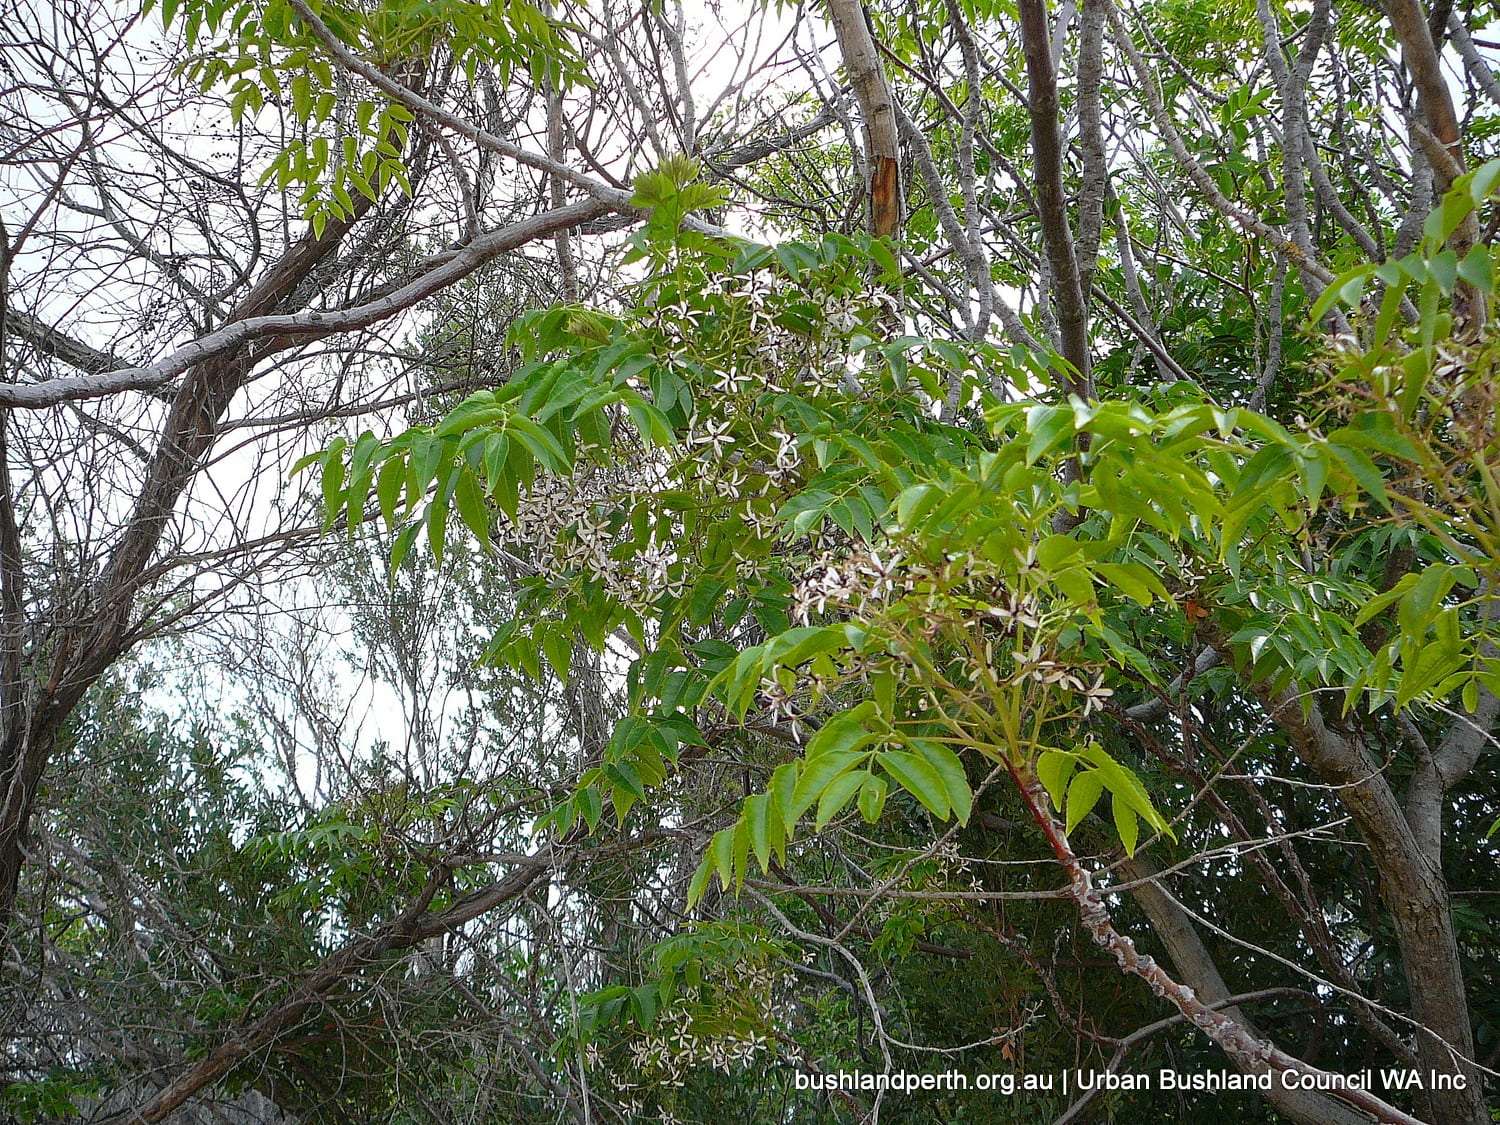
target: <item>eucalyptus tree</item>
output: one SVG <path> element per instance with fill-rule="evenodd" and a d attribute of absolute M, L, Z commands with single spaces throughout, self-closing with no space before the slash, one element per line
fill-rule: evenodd
<path fill-rule="evenodd" d="M 145 643 L 180 634 L 200 660 L 221 635 L 233 645 L 271 644 L 288 667 L 253 658 L 256 669 L 299 673 L 290 629 L 265 642 L 246 626 L 332 589 L 319 519 L 285 483 L 295 458 L 363 416 L 383 427 L 426 416 L 457 392 L 503 381 L 511 363 L 502 328 L 521 306 L 613 285 L 602 268 L 641 213 L 620 185 L 658 155 L 705 140 L 730 168 L 745 168 L 786 141 L 774 115 L 763 116 L 755 25 L 724 27 L 717 50 L 723 90 L 689 82 L 682 13 L 596 9 L 574 24 L 525 4 L 325 13 L 344 40 L 309 10 L 166 5 L 152 13 L 107 4 L 11 5 L 3 13 L 5 96 L 0 416 L 3 731 L 0 748 L 0 909 L 9 935 L 4 1022 L 30 1041 L 38 987 L 66 1014 L 65 980 L 45 969 L 79 917 L 90 934 L 111 933 L 120 907 L 166 964 L 194 963 L 193 934 L 137 902 L 174 892 L 149 850 L 101 896 L 88 866 L 119 837 L 110 831 L 87 838 L 67 810 L 81 753 L 105 770 L 117 746 L 90 717 L 128 655 Z M 364 967 L 372 949 L 416 946 L 548 882 L 549 856 L 513 853 L 527 808 L 440 842 L 414 835 L 423 877 L 373 884 L 378 902 L 322 904 L 325 929 L 298 930 L 271 990 L 286 994 L 259 1034 L 237 1032 L 191 1085 L 168 1086 L 203 1025 L 227 1035 L 249 999 L 226 988 L 222 1003 L 162 1018 L 186 1036 L 113 1058 L 93 1030 L 67 1045 L 67 1018 L 6 1061 L 15 1107 L 37 1107 L 31 1084 L 75 1066 L 88 1081 L 55 1086 L 65 1094 L 152 1073 L 144 1086 L 120 1085 L 108 1107 L 164 1090 L 154 1117 L 285 1035 L 318 997 Z M 320 761 L 342 772 L 295 805 L 263 800 L 287 820 L 286 853 L 262 873 L 300 910 L 295 867 L 363 836 L 320 826 L 387 787 L 420 786 L 431 817 L 463 821 L 472 802 L 438 798 L 466 772 L 456 751 L 431 773 L 368 756 Z M 245 808 L 191 862 L 256 865 L 241 852 L 272 829 Z M 326 965 L 312 992 L 298 991 L 302 962 L 342 934 L 365 939 L 370 918 L 397 928 Z M 596 713 L 583 661 L 563 703 L 513 708 L 524 720 Z M 327 718 L 325 699 L 284 699 L 291 726 L 256 732 L 295 744 Z M 438 896 L 457 912 L 408 925 Z M 105 974 L 119 966 L 103 956 L 68 964 Z M 281 775 L 289 790 L 312 765 L 303 757 Z M 158 693 L 189 691 L 194 677 L 178 672 Z M 470 761 L 494 729 L 470 729 Z M 226 890 L 223 910 L 255 909 Z M 454 864 L 477 876 L 453 890 Z M 116 825 L 145 833 L 151 815 Z M 463 956 L 501 956 L 500 941 Z M 549 754 L 576 736 L 553 731 Z M 540 1065 L 533 1081 L 557 1087 Z"/>

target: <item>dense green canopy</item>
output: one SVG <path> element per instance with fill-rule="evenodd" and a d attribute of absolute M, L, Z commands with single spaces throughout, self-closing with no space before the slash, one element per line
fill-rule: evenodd
<path fill-rule="evenodd" d="M 1483 12 L 1416 2 L 882 4 L 776 8 L 191 0 L 134 10 L 67 2 L 7 9 L 0 403 L 0 1113 L 20 1119 L 321 1121 L 1000 1122 L 1206 1119 L 1479 1125 L 1500 1110 L 1497 582 L 1500 577 L 1495 125 L 1500 103 Z"/>

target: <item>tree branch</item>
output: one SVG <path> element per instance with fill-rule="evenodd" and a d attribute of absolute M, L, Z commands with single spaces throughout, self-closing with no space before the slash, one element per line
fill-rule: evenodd
<path fill-rule="evenodd" d="M 214 1049 L 205 1059 L 182 1074 L 142 1106 L 116 1114 L 107 1121 L 121 1125 L 155 1125 L 194 1096 L 228 1074 L 254 1053 L 268 1046 L 298 1022 L 307 1011 L 343 979 L 395 951 L 448 932 L 522 894 L 548 871 L 554 850 L 550 844 L 532 855 L 522 857 L 508 875 L 440 910 L 429 910 L 431 900 L 451 874 L 445 866 L 434 870 L 425 888 L 397 917 L 366 935 L 355 937 L 314 969 L 285 999 Z"/>
<path fill-rule="evenodd" d="M 120 368 L 104 374 L 55 379 L 29 385 L 0 385 L 0 405 L 40 410 L 67 401 L 107 396 L 125 391 L 157 389 L 190 369 L 229 355 L 258 340 L 276 337 L 276 347 L 261 351 L 257 359 L 294 345 L 369 326 L 405 310 L 459 280 L 497 256 L 614 211 L 614 205 L 596 200 L 586 200 L 524 219 L 479 237 L 438 265 L 379 298 L 338 310 L 254 316 L 233 320 L 221 328 L 183 346 L 169 356 L 149 366 Z"/>
<path fill-rule="evenodd" d="M 96 375 L 127 368 L 129 364 L 110 353 L 95 348 L 76 340 L 32 315 L 14 308 L 7 308 L 4 312 L 7 334 L 13 334 L 42 353 L 92 375 Z"/>
<path fill-rule="evenodd" d="M 1200 999 L 1193 990 L 1175 981 L 1153 958 L 1140 954 L 1132 940 L 1115 929 L 1106 905 L 1090 874 L 1075 854 L 1062 826 L 1053 818 L 1045 789 L 1033 773 L 1011 766 L 1012 775 L 1020 793 L 1069 879 L 1070 891 L 1085 927 L 1096 944 L 1113 956 L 1121 971 L 1145 981 L 1154 994 L 1170 1002 L 1190 1024 L 1202 1031 L 1226 1053 L 1236 1066 L 1249 1071 L 1266 1069 L 1314 1077 L 1333 1078 L 1329 1073 L 1295 1058 L 1268 1041 L 1257 1038 L 1244 1027 Z M 1349 1104 L 1389 1125 L 1425 1125 L 1419 1120 L 1363 1090 L 1337 1088 L 1328 1090 L 1330 1096 Z"/>
<path fill-rule="evenodd" d="M 1068 391 L 1084 398 L 1093 398 L 1086 308 L 1072 232 L 1066 212 L 1058 88 L 1051 58 L 1045 0 L 1018 0 L 1019 24 L 1028 77 L 1028 103 L 1038 206 L 1047 257 L 1053 278 L 1052 295 L 1057 314 L 1062 356 L 1073 368 Z"/>

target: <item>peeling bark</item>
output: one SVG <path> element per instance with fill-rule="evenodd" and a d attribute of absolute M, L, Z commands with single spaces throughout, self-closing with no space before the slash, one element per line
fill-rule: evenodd
<path fill-rule="evenodd" d="M 870 206 L 869 233 L 878 237 L 898 237 L 901 219 L 901 185 L 898 129 L 893 96 L 869 26 L 866 10 L 860 0 L 829 0 L 829 12 L 849 79 L 860 108 L 869 167 L 868 195 Z"/>

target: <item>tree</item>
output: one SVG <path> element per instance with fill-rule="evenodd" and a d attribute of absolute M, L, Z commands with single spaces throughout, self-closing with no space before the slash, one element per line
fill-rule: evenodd
<path fill-rule="evenodd" d="M 237 306 L 152 363 L 16 385 L 0 401 L 34 410 L 178 386 L 130 518 L 68 603 L 69 645 L 26 648 L 20 561 L 9 567 L 15 736 L 7 763 L 13 857 L 62 720 L 153 617 L 134 609 L 170 513 L 256 362 L 441 299 L 503 253 L 551 239 L 566 305 L 522 319 L 510 338 L 519 366 L 466 363 L 496 386 L 387 442 L 385 420 L 316 454 L 329 524 L 384 517 L 398 570 L 421 538 L 442 557 L 453 520 L 516 559 L 522 596 L 490 655 L 549 684 L 630 662 L 625 705 L 548 817 L 552 840 L 501 877 L 451 882 L 453 857 L 431 856 L 427 883 L 385 879 L 370 911 L 340 908 L 349 937 L 137 1108 L 152 1121 L 286 1039 L 326 995 L 518 898 L 563 855 L 582 855 L 624 916 L 575 914 L 558 943 L 596 931 L 611 952 L 547 1008 L 560 1060 L 531 1069 L 557 1103 L 587 1119 L 595 1093 L 584 1067 L 593 1049 L 622 1084 L 720 1057 L 759 1058 L 764 1036 L 807 1069 L 822 1065 L 796 1034 L 766 1023 L 788 939 L 826 952 L 816 978 L 851 994 L 811 1022 L 819 1036 L 855 1012 L 887 1070 L 906 1049 L 887 1005 L 934 977 L 923 960 L 1002 950 L 1065 1023 L 1072 998 L 1097 994 L 1095 966 L 1071 980 L 1024 936 L 1070 898 L 1088 936 L 1176 1011 L 1124 996 L 1065 1029 L 1117 1068 L 1133 1049 L 1197 1049 L 1196 1027 L 1249 1073 L 1271 1073 L 1274 1111 L 1297 1120 L 1483 1120 L 1483 1039 L 1495 1026 L 1478 987 L 1495 962 L 1484 910 L 1450 910 L 1450 892 L 1482 889 L 1469 862 L 1494 816 L 1490 744 L 1497 704 L 1490 612 L 1495 532 L 1485 303 L 1493 285 L 1482 101 L 1494 79 L 1462 13 L 1172 5 L 1005 12 L 967 5 L 831 13 L 856 97 L 794 102 L 768 84 L 761 104 L 793 116 L 773 129 L 739 129 L 749 97 L 707 103 L 688 79 L 691 45 L 682 16 L 647 10 L 625 30 L 608 9 L 572 28 L 522 6 L 348 9 L 287 3 L 165 12 L 206 50 L 194 73 L 244 122 L 288 102 L 294 140 L 267 144 L 272 179 L 312 228 Z M 393 240 L 408 270 L 366 280 L 353 253 L 344 299 L 300 313 L 318 264 L 390 214 L 448 224 L 454 249 Z M 601 298 L 580 306 L 576 227 L 649 214 Z M 1371 1053 L 1451 1080 L 1415 1093 L 1283 1089 Z M 960 862 L 1036 859 L 1041 843 L 1065 886 L 988 867 L 974 901 L 1045 900 L 1027 923 L 984 915 L 951 883 Z M 901 246 L 834 232 L 852 187 L 870 192 L 874 233 L 892 232 L 889 112 L 906 145 Z M 6 317 L 32 356 L 104 368 L 103 355 L 29 312 Z M 484 229 L 497 159 L 531 168 L 536 214 Z M 774 246 L 725 236 L 736 194 L 768 200 Z M 662 1112 L 759 1103 L 756 1085 L 698 1083 Z M 45 202 L 65 206 L 75 164 L 107 183 L 87 127 Z M 1450 32 L 1472 88 L 1461 122 L 1437 59 Z M 590 131 L 606 105 L 626 110 L 619 164 Z M 657 1050 L 657 1019 L 702 1032 L 703 1052 Z M 488 998 L 450 964 L 444 983 L 476 1012 Z M 547 142 L 529 150 L 511 138 L 531 105 Z M 1136 952 L 1130 922 L 1171 959 L 1171 972 Z M 870 915 L 892 893 L 941 907 Z M 1027 1036 L 1024 1019 L 1001 1034 L 1000 1070 Z M 912 953 L 903 970 L 872 974 L 869 955 Z M 825 128 L 845 141 L 827 154 L 796 147 Z M 670 920 L 687 898 L 705 925 L 689 934 Z M 814 44 L 798 56 L 817 91 L 825 68 Z M 1221 941 L 1248 943 L 1250 954 L 1229 974 Z M 957 841 L 946 873 L 918 874 Z M 649 83 L 629 54 L 663 62 Z M 615 868 L 612 848 L 654 856 Z M 1276 905 L 1244 918 L 1234 898 Z M 1108 791 L 1113 829 L 1092 814 Z M 412 204 L 380 203 L 405 182 Z"/>

